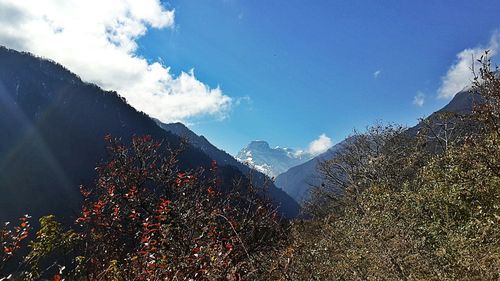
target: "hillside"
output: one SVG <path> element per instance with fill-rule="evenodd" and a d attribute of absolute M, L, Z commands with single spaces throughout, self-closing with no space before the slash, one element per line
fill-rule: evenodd
<path fill-rule="evenodd" d="M 95 176 L 94 166 L 107 158 L 103 137 L 108 133 L 127 142 L 135 135 L 151 135 L 154 139 L 163 140 L 174 146 L 180 143 L 179 137 L 160 128 L 151 118 L 128 105 L 125 100 L 113 92 L 105 91 L 92 84 L 86 83 L 65 68 L 53 62 L 15 51 L 0 47 L 0 132 L 0 220 L 7 220 L 28 213 L 36 217 L 53 213 L 68 220 L 80 206 L 81 198 L 78 186 L 91 184 Z M 181 169 L 195 168 L 200 166 L 209 167 L 211 158 L 197 148 L 189 146 L 182 155 L 179 164 Z M 276 205 L 291 206 L 291 210 L 282 209 L 286 214 L 294 215 L 294 201 L 284 193 L 272 188 Z M 234 168 L 222 165 L 221 171 L 228 176 L 242 175 Z"/>
<path fill-rule="evenodd" d="M 321 183 L 321 178 L 317 170 L 317 166 L 318 162 L 331 159 L 340 151 L 347 140 L 344 140 L 337 144 L 326 152 L 300 165 L 291 168 L 287 171 L 277 176 L 275 183 L 278 187 L 282 189 L 299 202 L 301 202 L 307 198 L 308 191 L 311 186 L 319 186 Z M 475 102 L 479 101 L 479 95 L 471 94 L 467 91 L 463 91 L 456 94 L 454 97 L 446 106 L 430 115 L 427 119 L 432 120 L 436 119 L 439 113 L 448 112 L 452 112 L 460 114 L 470 113 Z M 420 122 L 418 124 L 408 129 L 407 131 L 410 135 L 415 136 L 420 128 L 422 128 L 423 124 L 424 123 Z"/>

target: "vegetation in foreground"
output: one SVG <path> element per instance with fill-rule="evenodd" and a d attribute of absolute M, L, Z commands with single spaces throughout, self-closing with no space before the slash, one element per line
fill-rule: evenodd
<path fill-rule="evenodd" d="M 307 221 L 294 223 L 290 245 L 287 249 L 288 258 L 286 279 L 299 280 L 498 280 L 500 275 L 500 80 L 496 72 L 491 69 L 487 56 L 481 58 L 482 67 L 472 90 L 482 100 L 468 116 L 458 116 L 451 113 L 443 113 L 423 121 L 417 136 L 411 136 L 402 128 L 392 125 L 387 126 L 375 125 L 364 134 L 355 135 L 340 156 L 320 164 L 319 168 L 325 180 L 322 186 L 314 188 L 311 200 L 306 205 L 306 209 L 314 219 Z"/>
<path fill-rule="evenodd" d="M 66 230 L 52 215 L 40 219 L 41 227 L 29 243 L 27 255 L 22 255 L 21 245 L 28 239 L 29 222 L 27 216 L 15 227 L 7 225 L 0 230 L 0 280 L 13 279 L 38 280 L 42 278 L 57 280 L 373 280 L 499 280 L 500 275 L 500 80 L 486 56 L 480 59 L 482 65 L 472 91 L 480 96 L 481 101 L 470 115 L 442 114 L 425 120 L 416 136 L 396 125 L 375 125 L 362 134 L 355 134 L 337 158 L 320 163 L 319 168 L 324 177 L 324 184 L 314 188 L 310 201 L 304 206 L 308 220 L 286 222 L 280 219 L 269 203 L 261 198 L 248 181 L 235 181 L 232 190 L 221 190 L 215 162 L 210 171 L 178 171 L 176 167 L 177 150 L 158 154 L 159 144 L 147 137 L 135 138 L 130 148 L 107 136 L 111 160 L 97 168 L 98 176 L 94 188 L 82 188 L 84 204 L 74 227 Z"/>

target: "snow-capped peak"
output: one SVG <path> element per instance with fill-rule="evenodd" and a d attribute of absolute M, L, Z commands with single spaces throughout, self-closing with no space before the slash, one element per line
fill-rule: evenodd
<path fill-rule="evenodd" d="M 236 158 L 240 161 L 271 177 L 275 177 L 280 174 L 286 171 L 290 168 L 305 162 L 314 156 L 302 150 L 296 150 L 289 148 L 276 146 L 272 149 L 266 141 L 260 140 L 251 142 L 236 155 Z"/>

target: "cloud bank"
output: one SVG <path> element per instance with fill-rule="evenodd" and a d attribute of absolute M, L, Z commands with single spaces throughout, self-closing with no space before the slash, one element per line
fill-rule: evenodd
<path fill-rule="evenodd" d="M 318 155 L 326 151 L 331 147 L 333 146 L 333 143 L 331 139 L 323 133 L 317 139 L 312 141 L 309 145 L 307 151 L 310 154 L 314 156 Z"/>
<path fill-rule="evenodd" d="M 137 54 L 137 40 L 146 33 L 149 28 L 168 28 L 174 25 L 175 11 L 164 9 L 159 0 L 108 0 L 104 1 L 94 0 L 44 0 L 0 0 L 0 44 L 10 48 L 29 52 L 57 61 L 80 76 L 83 80 L 94 83 L 107 90 L 114 90 L 127 99 L 132 106 L 164 122 L 185 121 L 191 118 L 208 115 L 221 118 L 226 115 L 232 103 L 232 99 L 222 93 L 220 88 L 211 88 L 196 78 L 193 71 L 183 72 L 177 76 L 171 75 L 170 68 L 159 62 L 149 62 Z"/>
<path fill-rule="evenodd" d="M 479 59 L 483 55 L 486 50 L 490 50 L 489 56 L 493 57 L 500 49 L 500 32 L 495 32 L 491 37 L 488 46 L 480 46 L 473 48 L 466 49 L 457 54 L 457 58 L 454 64 L 449 69 L 444 77 L 442 77 L 442 83 L 438 90 L 438 97 L 446 99 L 452 98 L 457 93 L 470 86 L 473 79 L 474 78 L 471 70 L 473 63 L 477 71 L 478 67 L 478 63 L 475 60 Z"/>

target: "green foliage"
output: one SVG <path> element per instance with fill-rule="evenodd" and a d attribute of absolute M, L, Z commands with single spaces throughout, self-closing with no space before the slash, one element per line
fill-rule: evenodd
<path fill-rule="evenodd" d="M 29 268 L 25 273 L 25 280 L 37 280 L 41 277 L 43 273 L 52 270 L 58 264 L 56 260 L 66 257 L 71 254 L 72 251 L 79 241 L 79 237 L 73 230 L 65 231 L 60 223 L 56 221 L 55 216 L 49 215 L 39 219 L 40 225 L 40 229 L 37 231 L 35 239 L 31 241 L 29 245 L 30 251 L 26 258 L 26 262 Z M 48 261 L 53 262 L 46 268 Z M 41 267 L 45 268 L 42 273 Z"/>

